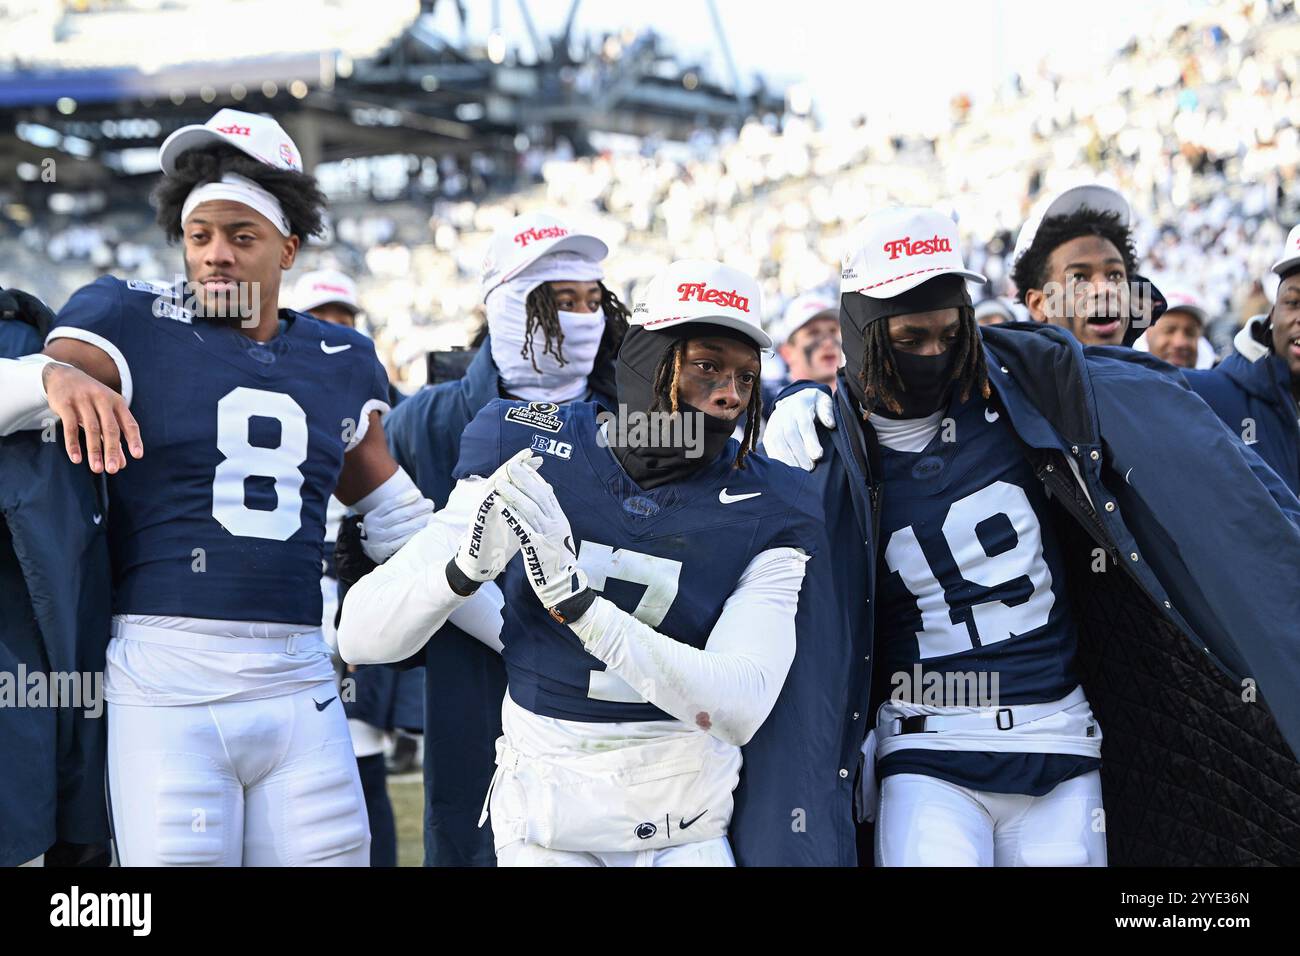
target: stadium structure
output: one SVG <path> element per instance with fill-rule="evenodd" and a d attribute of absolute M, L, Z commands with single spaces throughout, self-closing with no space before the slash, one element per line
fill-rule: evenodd
<path fill-rule="evenodd" d="M 274 114 L 293 136 L 309 170 L 360 157 L 404 157 L 410 174 L 396 189 L 390 183 L 369 198 L 435 196 L 448 156 L 460 170 L 492 170 L 487 187 L 513 188 L 523 148 L 566 142 L 579 156 L 590 149 L 593 132 L 684 140 L 695 129 L 739 124 L 750 114 L 784 111 L 783 96 L 763 84 L 745 91 L 733 66 L 721 79 L 673 53 L 661 36 L 649 30 L 599 37 L 579 36 L 581 3 L 572 0 L 561 32 L 549 37 L 537 32 L 526 0 L 503 9 L 500 0 L 492 3 L 493 29 L 485 45 L 468 39 L 464 0 L 454 0 L 460 35 L 447 37 L 432 24 L 440 0 L 333 0 L 308 13 L 298 4 L 284 4 L 283 20 L 272 5 L 237 0 L 217 6 L 185 0 L 67 0 L 56 2 L 1 2 L 6 22 L 0 50 L 0 214 L 21 226 L 29 215 L 93 212 L 139 201 L 156 171 L 156 148 L 168 134 L 183 125 L 202 122 L 223 106 Z M 500 28 L 510 14 L 519 17 L 531 42 L 523 49 L 507 49 Z M 709 3 L 715 41 L 725 63 L 731 63 L 724 27 L 713 3 Z M 53 157 L 58 165 L 58 191 L 42 181 L 43 164 Z"/>

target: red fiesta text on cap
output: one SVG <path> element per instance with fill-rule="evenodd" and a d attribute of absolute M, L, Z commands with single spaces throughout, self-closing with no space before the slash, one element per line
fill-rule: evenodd
<path fill-rule="evenodd" d="M 514 236 L 514 241 L 522 247 L 527 247 L 530 242 L 562 237 L 569 235 L 569 229 L 558 226 L 540 228 L 532 227 Z"/>
<path fill-rule="evenodd" d="M 953 252 L 952 246 L 949 238 L 936 235 L 929 239 L 912 241 L 910 236 L 885 242 L 883 246 L 884 251 L 888 253 L 891 260 L 898 259 L 901 255 L 909 257 L 919 255 L 932 255 L 938 252 Z"/>
<path fill-rule="evenodd" d="M 678 285 L 677 290 L 680 296 L 680 301 L 686 302 L 694 299 L 699 302 L 718 305 L 723 307 L 737 309 L 749 313 L 749 298 L 741 295 L 735 290 L 726 291 L 709 287 L 705 282 L 691 282 Z"/>

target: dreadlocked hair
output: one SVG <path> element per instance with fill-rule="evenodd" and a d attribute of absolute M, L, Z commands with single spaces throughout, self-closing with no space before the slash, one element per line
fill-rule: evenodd
<path fill-rule="evenodd" d="M 859 376 L 864 398 L 864 421 L 877 406 L 883 406 L 895 415 L 901 413 L 902 406 L 896 395 L 907 391 L 898 371 L 888 333 L 888 321 L 870 322 L 866 329 L 863 362 Z M 959 309 L 960 321 L 958 340 L 952 347 L 957 350 L 951 379 L 957 384 L 961 401 L 968 401 L 975 389 L 987 400 L 991 394 L 984 357 L 973 308 L 962 305 Z"/>
<path fill-rule="evenodd" d="M 562 368 L 566 363 L 562 348 L 564 337 L 560 322 L 554 293 L 549 282 L 543 282 L 531 291 L 525 301 L 525 317 L 524 344 L 519 355 L 529 359 L 535 372 L 541 371 L 537 364 L 533 335 L 535 330 L 540 329 L 543 336 L 543 355 L 552 354 Z M 624 303 L 602 282 L 598 282 L 601 292 L 601 308 L 606 318 L 607 336 L 612 331 L 615 342 L 620 342 L 628 327 L 630 312 Z"/>
<path fill-rule="evenodd" d="M 234 173 L 252 181 L 278 200 L 289 222 L 290 232 L 301 240 L 324 234 L 323 216 L 326 199 L 315 178 L 311 175 L 266 164 L 225 143 L 186 151 L 176 159 L 174 174 L 164 176 L 151 196 L 157 208 L 157 220 L 169 241 L 179 241 L 183 234 L 181 212 L 188 195 L 197 185 L 220 181 L 225 173 Z"/>
<path fill-rule="evenodd" d="M 688 341 L 683 338 L 673 343 L 658 364 L 652 380 L 652 392 L 654 400 L 650 411 L 678 413 L 680 408 L 679 383 Z M 762 407 L 761 390 L 756 382 L 753 388 L 745 411 L 746 426 L 739 450 L 733 464 L 738 469 L 744 469 L 746 456 L 757 448 L 759 425 Z"/>

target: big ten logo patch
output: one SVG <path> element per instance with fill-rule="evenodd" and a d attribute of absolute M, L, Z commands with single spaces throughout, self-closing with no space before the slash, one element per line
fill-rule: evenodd
<path fill-rule="evenodd" d="M 532 440 L 532 449 L 567 460 L 571 458 L 572 452 L 572 444 L 563 442 L 540 435 L 535 435 Z"/>

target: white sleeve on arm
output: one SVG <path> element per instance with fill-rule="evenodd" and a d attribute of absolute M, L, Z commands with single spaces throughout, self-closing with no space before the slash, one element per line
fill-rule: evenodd
<path fill-rule="evenodd" d="M 45 366 L 56 361 L 47 356 L 36 353 L 15 359 L 0 359 L 0 436 L 9 435 L 19 431 L 43 428 L 45 421 L 57 418 L 50 409 L 43 384 L 43 374 Z"/>
<path fill-rule="evenodd" d="M 599 596 L 585 614 L 571 625 L 588 651 L 662 710 L 729 743 L 743 747 L 763 723 L 776 702 L 795 654 L 795 618 L 807 555 L 793 548 L 774 548 L 758 554 L 745 569 L 702 650 L 680 642 L 644 624 Z"/>
<path fill-rule="evenodd" d="M 489 582 L 468 598 L 455 594 L 446 580 L 446 566 L 456 553 L 462 536 L 487 491 L 484 478 L 466 478 L 458 482 L 444 507 L 392 557 L 352 585 L 345 598 L 337 637 L 341 658 L 352 664 L 389 663 L 404 660 L 419 650 L 448 619 L 499 652 L 502 598 L 498 589 Z"/>
<path fill-rule="evenodd" d="M 500 635 L 503 623 L 502 610 L 504 606 L 504 596 L 495 581 L 487 581 L 471 596 L 463 601 L 449 616 L 449 622 L 498 653 L 503 653 L 504 646 Z"/>

